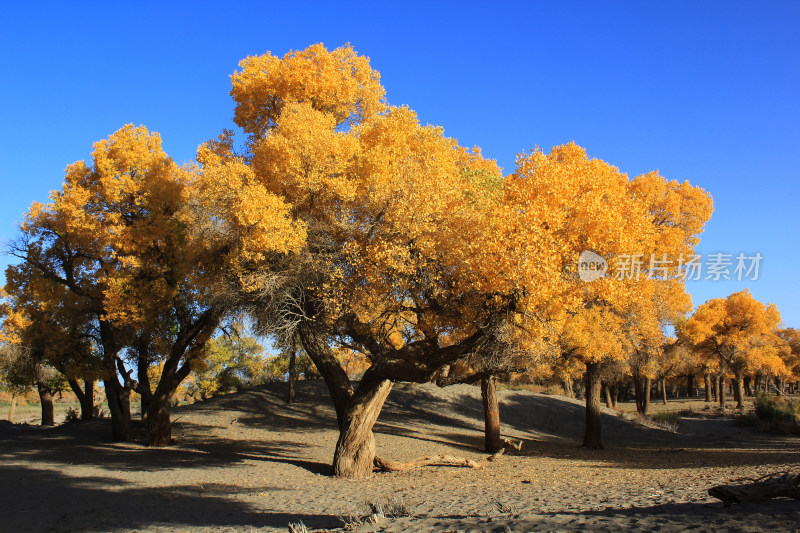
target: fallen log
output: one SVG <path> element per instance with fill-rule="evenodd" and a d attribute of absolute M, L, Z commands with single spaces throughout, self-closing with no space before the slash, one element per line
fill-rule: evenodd
<path fill-rule="evenodd" d="M 380 472 L 399 472 L 406 471 L 427 466 L 445 466 L 471 468 L 482 468 L 485 464 L 467 458 L 444 455 L 434 455 L 419 458 L 404 462 L 400 461 L 388 461 L 375 456 L 373 463 L 376 470 Z M 486 458 L 486 461 L 495 461 L 501 456 L 510 448 L 517 450 L 521 449 L 523 441 L 515 442 L 509 439 L 505 439 L 503 448 L 494 454 Z"/>
<path fill-rule="evenodd" d="M 747 481 L 743 483 L 716 486 L 708 489 L 709 495 L 723 501 L 725 507 L 729 507 L 734 503 L 740 503 L 754 501 L 762 501 L 776 498 L 785 497 L 800 500 L 800 472 L 785 471 L 770 474 L 757 478 L 742 479 L 736 481 Z"/>
<path fill-rule="evenodd" d="M 445 455 L 433 455 L 412 460 L 407 462 L 397 461 L 390 461 L 384 460 L 377 456 L 374 459 L 374 466 L 378 471 L 387 472 L 398 472 L 405 471 L 426 466 L 447 466 L 473 468 L 482 468 L 481 464 L 470 459 Z"/>

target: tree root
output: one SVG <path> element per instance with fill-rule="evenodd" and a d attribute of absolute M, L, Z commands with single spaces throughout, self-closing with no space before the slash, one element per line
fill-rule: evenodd
<path fill-rule="evenodd" d="M 522 445 L 524 441 L 515 442 L 512 440 L 507 438 L 503 440 L 504 444 L 503 447 L 485 460 L 492 462 L 497 460 L 503 455 L 504 455 L 509 448 L 512 448 L 518 451 L 521 450 Z"/>
<path fill-rule="evenodd" d="M 484 462 L 478 462 L 467 458 L 444 455 L 434 455 L 415 459 L 406 462 L 398 461 L 386 461 L 375 455 L 373 462 L 375 469 L 380 472 L 401 472 L 423 467 L 428 466 L 445 466 L 471 468 L 484 468 Z M 505 439 L 503 448 L 494 454 L 488 457 L 485 461 L 495 461 L 501 456 L 510 448 L 520 450 L 522 446 L 522 440 L 517 443 L 509 439 Z"/>
<path fill-rule="evenodd" d="M 785 497 L 800 500 L 800 471 L 787 471 L 773 473 L 757 478 L 740 479 L 735 481 L 746 481 L 744 483 L 716 486 L 708 489 L 708 494 L 723 501 L 725 507 L 729 507 L 734 503 L 741 503 L 751 501 L 762 501 L 774 498 Z"/>

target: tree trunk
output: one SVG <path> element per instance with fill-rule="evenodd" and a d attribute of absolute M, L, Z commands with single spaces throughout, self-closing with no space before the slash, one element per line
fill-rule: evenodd
<path fill-rule="evenodd" d="M 662 403 L 663 405 L 667 405 L 667 395 L 666 384 L 666 380 L 662 378 L 660 383 L 662 398 Z"/>
<path fill-rule="evenodd" d="M 744 387 L 745 393 L 748 397 L 753 395 L 751 384 L 751 377 L 752 376 L 748 375 L 743 378 L 744 380 Z"/>
<path fill-rule="evenodd" d="M 159 447 L 167 446 L 172 442 L 171 423 L 171 394 L 161 393 L 157 390 L 155 395 L 148 400 L 147 421 L 147 432 L 148 446 Z"/>
<path fill-rule="evenodd" d="M 652 381 L 650 377 L 634 376 L 634 391 L 637 408 L 637 412 L 643 415 L 647 415 L 649 413 L 650 401 L 652 390 Z"/>
<path fill-rule="evenodd" d="M 566 378 L 563 382 L 563 386 L 565 394 L 567 397 L 574 398 L 575 396 L 572 380 L 571 378 Z"/>
<path fill-rule="evenodd" d="M 341 431 L 344 425 L 344 418 L 354 392 L 348 376 L 331 350 L 324 335 L 318 332 L 311 323 L 301 322 L 298 331 L 301 341 L 306 352 L 312 360 L 322 376 L 329 390 L 337 415 L 337 421 Z"/>
<path fill-rule="evenodd" d="M 613 387 L 612 402 L 612 406 L 615 410 L 619 401 L 620 391 L 620 387 L 619 382 L 615 382 L 615 383 Z"/>
<path fill-rule="evenodd" d="M 643 389 L 641 378 L 638 376 L 634 375 L 633 379 L 634 391 L 634 396 L 637 412 L 641 414 L 644 408 Z"/>
<path fill-rule="evenodd" d="M 40 399 L 41 409 L 41 425 L 46 426 L 54 426 L 54 406 L 52 392 L 50 388 L 43 382 L 37 382 L 37 387 Z"/>
<path fill-rule="evenodd" d="M 500 424 L 499 405 L 496 387 L 496 377 L 491 375 L 481 379 L 481 393 L 484 411 L 485 431 L 485 451 L 491 453 L 499 451 L 502 447 L 500 436 Z"/>
<path fill-rule="evenodd" d="M 287 402 L 291 404 L 295 402 L 295 385 L 297 380 L 296 357 L 296 349 L 293 349 L 289 359 L 288 379 L 289 383 L 289 388 L 287 398 Z"/>
<path fill-rule="evenodd" d="M 83 389 L 80 385 L 77 380 L 69 379 L 68 382 L 73 392 L 76 396 L 80 404 L 81 414 L 81 420 L 88 420 L 93 418 L 94 406 L 94 382 L 90 380 L 84 380 L 84 384 Z"/>
<path fill-rule="evenodd" d="M 695 375 L 691 373 L 687 375 L 687 397 L 691 398 L 695 396 Z"/>
<path fill-rule="evenodd" d="M 9 409 L 8 416 L 7 420 L 11 423 L 14 423 L 14 415 L 17 402 L 17 395 L 14 393 L 12 393 L 11 401 Z"/>
<path fill-rule="evenodd" d="M 726 385 L 725 381 L 724 374 L 719 374 L 717 381 L 717 393 L 720 407 L 724 409 L 726 406 L 726 395 L 725 391 Z"/>
<path fill-rule="evenodd" d="M 104 386 L 106 393 L 106 397 L 111 416 L 112 428 L 112 436 L 114 440 L 119 442 L 128 440 L 130 436 L 130 392 L 121 386 L 115 373 L 113 376 L 104 378 Z"/>
<path fill-rule="evenodd" d="M 613 406 L 613 402 L 611 392 L 609 387 L 607 383 L 603 382 L 602 384 L 602 388 L 603 394 L 607 408 L 612 408 Z"/>
<path fill-rule="evenodd" d="M 130 406 L 130 389 L 121 385 L 117 373 L 116 359 L 119 349 L 119 345 L 115 339 L 116 333 L 112 325 L 104 320 L 100 320 L 100 332 L 103 350 L 103 362 L 104 372 L 103 381 L 112 424 L 112 436 L 114 441 L 127 441 L 130 436 L 130 425 L 131 421 Z"/>
<path fill-rule="evenodd" d="M 372 430 L 385 400 L 392 388 L 392 383 L 388 379 L 372 378 L 367 371 L 359 384 L 343 414 L 343 418 L 333 460 L 334 474 L 339 477 L 362 479 L 371 476 L 375 457 L 375 442 Z"/>
<path fill-rule="evenodd" d="M 587 363 L 585 377 L 586 416 L 586 420 L 584 440 L 582 446 L 591 449 L 602 449 L 601 426 L 601 381 L 598 376 L 599 370 L 599 363 Z"/>
<path fill-rule="evenodd" d="M 735 381 L 734 396 L 737 403 L 737 409 L 744 410 L 744 382 L 742 374 L 738 371 L 735 375 Z"/>

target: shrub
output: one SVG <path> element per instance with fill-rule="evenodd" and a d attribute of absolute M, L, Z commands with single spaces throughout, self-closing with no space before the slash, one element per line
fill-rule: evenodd
<path fill-rule="evenodd" d="M 675 430 L 680 423 L 681 419 L 680 414 L 676 412 L 659 412 L 651 414 L 652 421 L 661 427 L 668 429 Z"/>
<path fill-rule="evenodd" d="M 775 423 L 792 423 L 797 422 L 797 410 L 795 406 L 790 403 L 765 394 L 759 394 L 756 399 L 755 406 L 755 413 L 758 419 L 764 422 Z"/>
<path fill-rule="evenodd" d="M 70 423 L 74 422 L 78 422 L 80 419 L 80 412 L 71 406 L 70 406 L 67 411 L 66 416 L 66 422 Z"/>

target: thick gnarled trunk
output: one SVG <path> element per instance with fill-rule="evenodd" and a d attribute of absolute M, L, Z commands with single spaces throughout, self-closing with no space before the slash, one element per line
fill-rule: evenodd
<path fill-rule="evenodd" d="M 602 449 L 601 424 L 601 381 L 599 378 L 599 364 L 595 363 L 587 363 L 585 377 L 586 420 L 584 440 L 582 446 L 591 449 Z"/>
<path fill-rule="evenodd" d="M 171 421 L 171 394 L 157 394 L 148 400 L 147 415 L 147 437 L 148 445 L 158 447 L 167 446 L 172 442 Z"/>
<path fill-rule="evenodd" d="M 382 407 L 392 387 L 392 383 L 387 379 L 373 379 L 365 375 L 349 402 L 345 410 L 335 451 L 333 463 L 334 475 L 347 478 L 360 479 L 371 476 L 375 457 L 375 442 L 372 429 L 380 413 Z"/>
<path fill-rule="evenodd" d="M 106 393 L 106 397 L 111 416 L 112 428 L 112 436 L 114 441 L 121 442 L 129 440 L 130 436 L 130 425 L 131 421 L 130 408 L 130 391 L 122 387 L 114 376 L 112 379 L 104 379 L 104 386 Z"/>
<path fill-rule="evenodd" d="M 492 453 L 499 451 L 502 447 L 500 435 L 500 423 L 499 404 L 496 387 L 496 377 L 492 375 L 481 379 L 481 393 L 484 413 L 485 431 L 485 451 Z"/>

